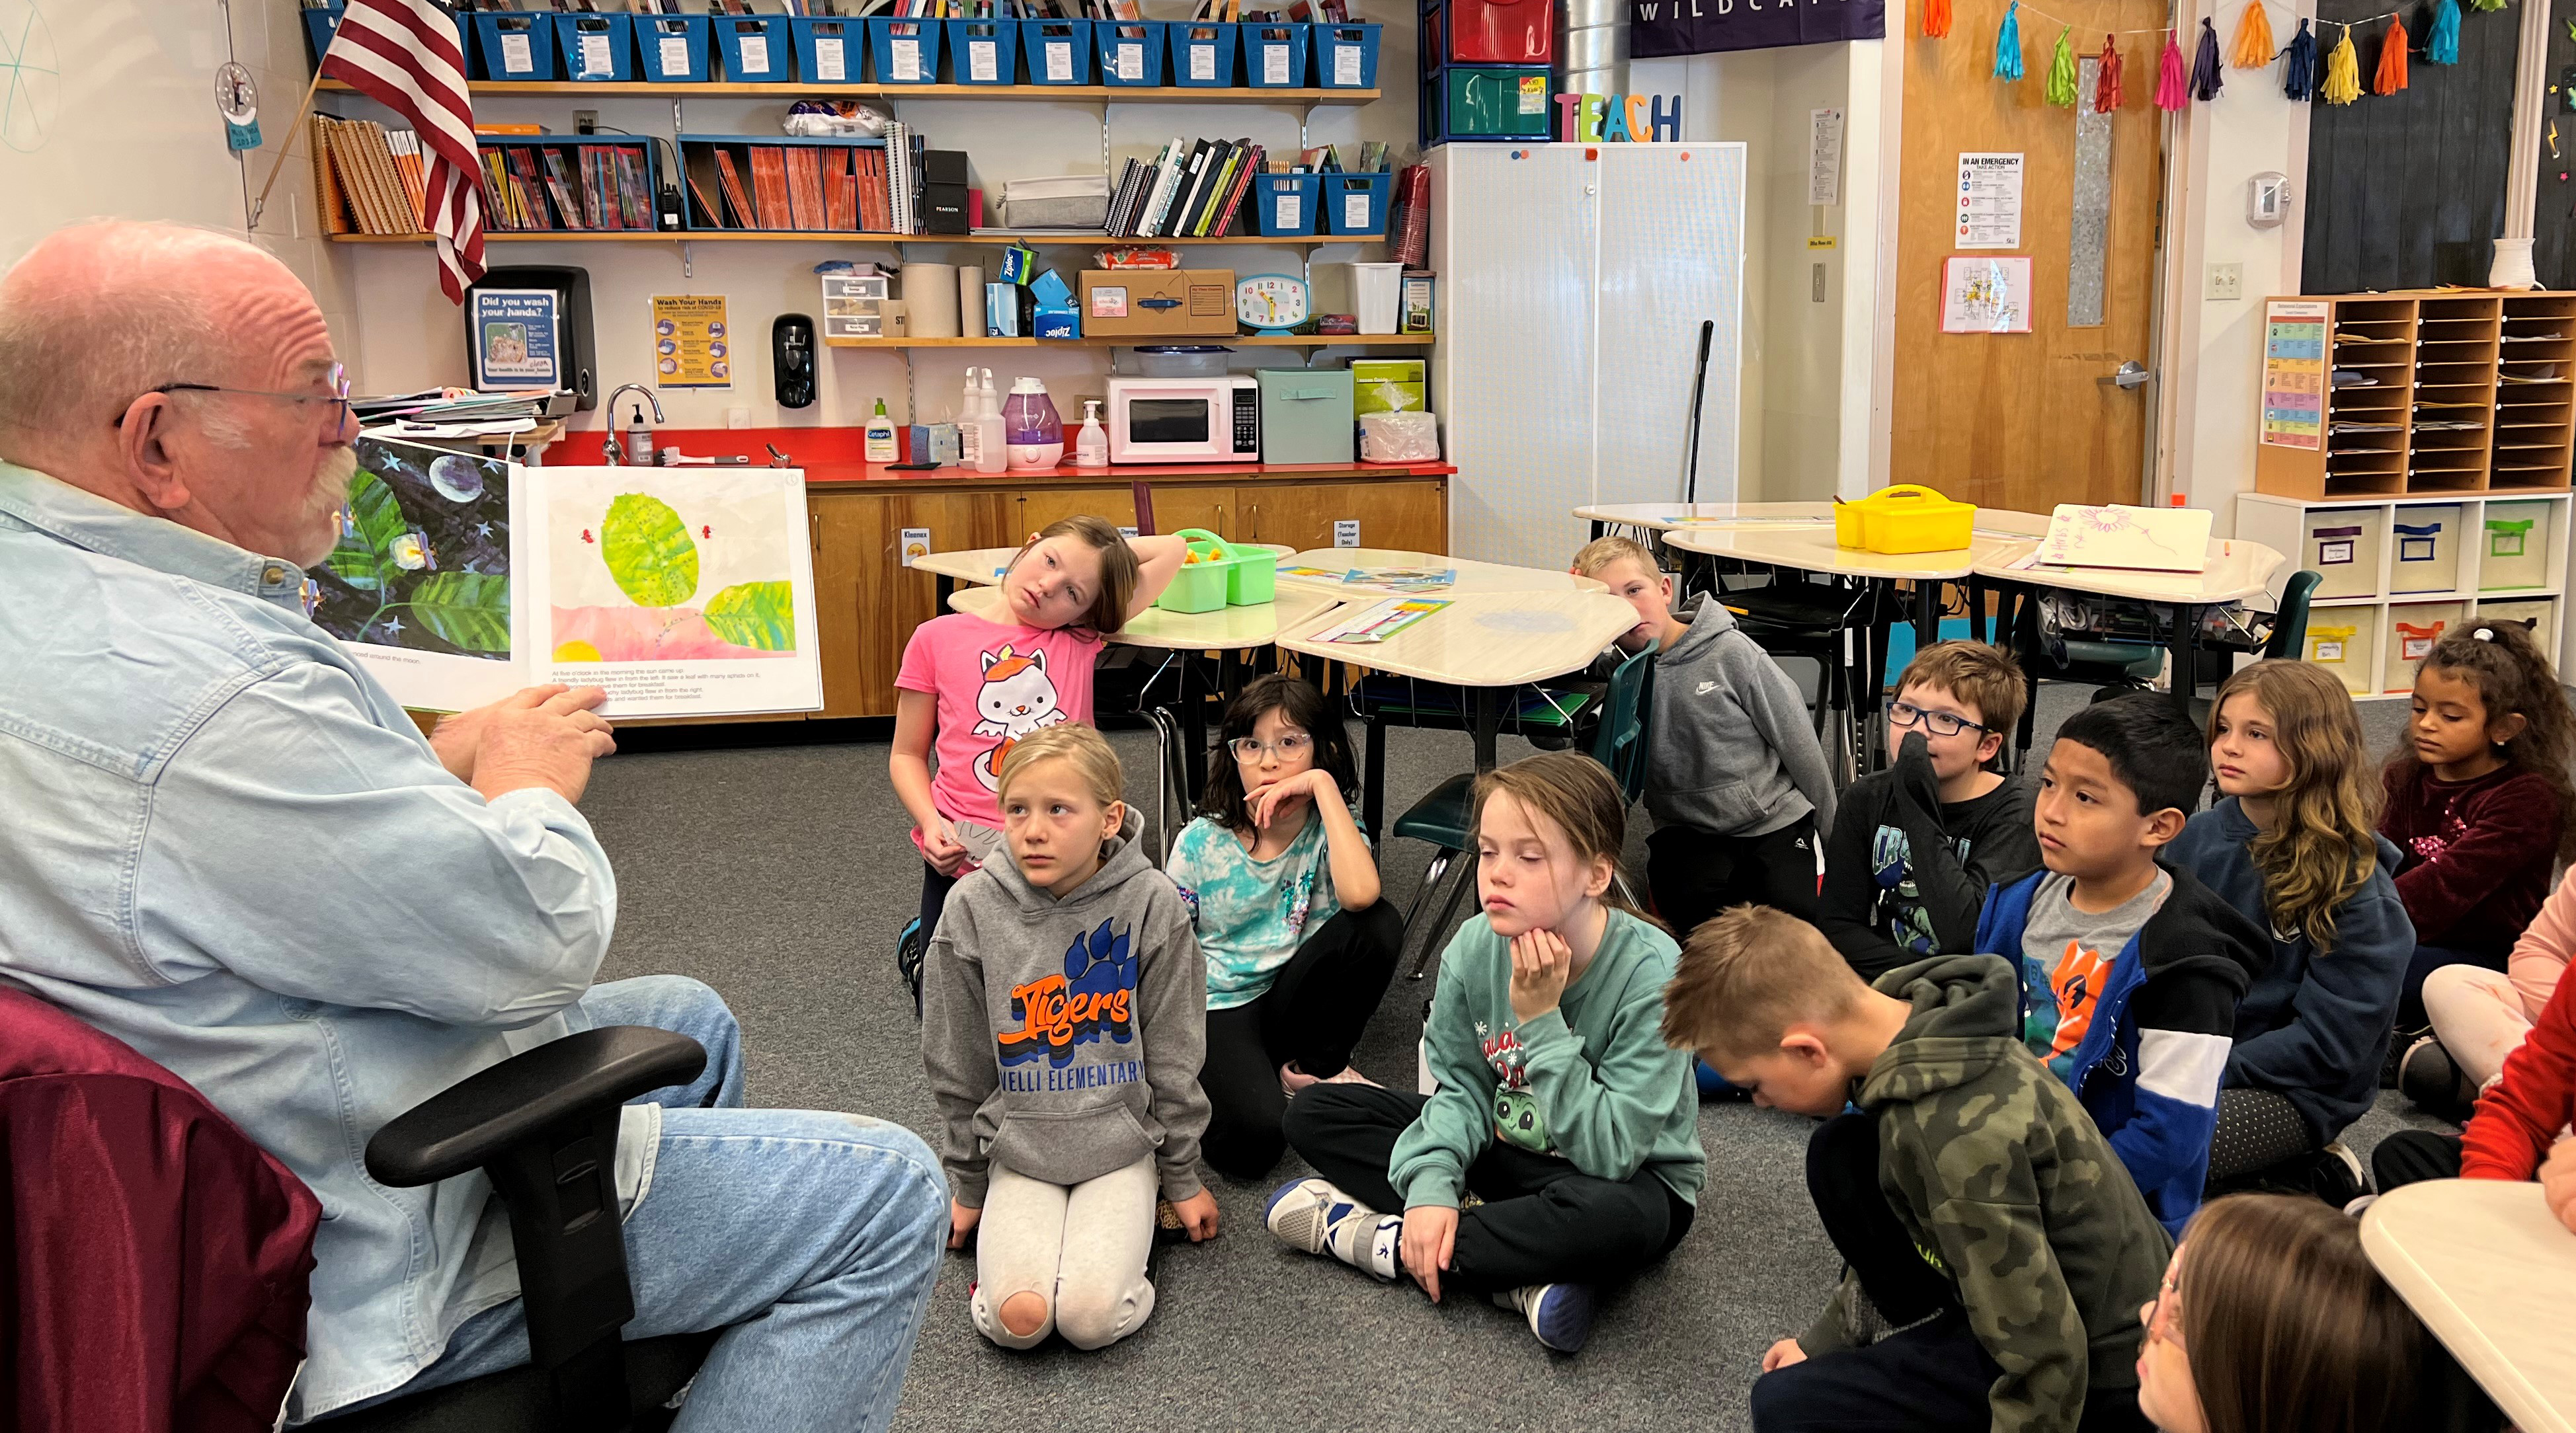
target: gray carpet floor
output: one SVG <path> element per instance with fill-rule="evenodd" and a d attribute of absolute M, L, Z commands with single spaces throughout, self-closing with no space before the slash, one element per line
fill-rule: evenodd
<path fill-rule="evenodd" d="M 1102 1353 L 1000 1351 L 973 1331 L 966 1306 L 972 1259 L 949 1256 L 902 1398 L 897 1427 L 922 1431 L 1014 1427 L 1290 1430 L 1576 1426 L 1599 1429 L 1747 1428 L 1747 1389 L 1767 1344 L 1805 1327 L 1839 1267 L 1804 1195 L 1801 1169 L 1809 1121 L 1731 1101 L 1703 1104 L 1700 1129 L 1710 1171 L 1695 1226 L 1668 1261 L 1610 1298 L 1588 1349 L 1575 1359 L 1545 1353 L 1513 1314 L 1457 1298 L 1437 1307 L 1408 1285 L 1382 1286 L 1344 1266 L 1284 1250 L 1260 1226 L 1261 1203 L 1275 1183 L 1305 1172 L 1292 1155 L 1259 1184 L 1213 1179 L 1223 1223 L 1212 1243 L 1172 1251 L 1162 1266 L 1157 1310 L 1142 1331 Z M 917 907 L 920 869 L 886 775 L 885 742 L 627 753 L 600 765 L 583 806 L 618 869 L 622 912 L 604 978 L 664 972 L 697 976 L 724 994 L 742 1019 L 752 1103 L 866 1112 L 934 1136 L 910 999 L 889 958 L 896 933 Z M 1388 1085 L 1410 1086 L 1424 984 L 1396 980 L 1354 1063 Z M 1396 731 L 1387 764 L 1391 815 L 1470 760 L 1463 733 Z M 2400 1126 L 2444 1128 L 2388 1095 L 2346 1139 L 2360 1153 Z M 1393 839 L 1382 854 L 1388 899 L 1410 902 L 1428 850 Z M 1130 730 L 1111 734 L 1130 771 L 1131 799 L 1151 801 L 1149 736 Z M 2402 703 L 2368 703 L 2362 710 L 2373 750 L 2386 750 L 2404 716 Z M 2057 724 L 2086 694 L 2054 686 L 2043 693 L 2040 760 Z M 1633 815 L 1631 868 L 1641 870 L 1645 817 Z M 1528 749 L 1506 737 L 1505 761 Z"/>

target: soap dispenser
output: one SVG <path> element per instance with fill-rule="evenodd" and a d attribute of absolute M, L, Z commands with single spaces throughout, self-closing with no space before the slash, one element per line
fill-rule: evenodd
<path fill-rule="evenodd" d="M 1085 410 L 1084 420 L 1077 435 L 1073 465 L 1079 467 L 1106 467 L 1110 463 L 1108 439 L 1099 417 L 1100 399 L 1083 399 Z"/>

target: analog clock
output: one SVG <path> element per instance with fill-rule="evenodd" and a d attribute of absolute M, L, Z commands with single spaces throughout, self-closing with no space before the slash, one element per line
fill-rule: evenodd
<path fill-rule="evenodd" d="M 1244 277 L 1236 285 L 1237 318 L 1246 326 L 1264 335 L 1282 335 L 1306 321 L 1310 312 L 1309 288 L 1304 278 L 1283 274 L 1263 274 Z"/>

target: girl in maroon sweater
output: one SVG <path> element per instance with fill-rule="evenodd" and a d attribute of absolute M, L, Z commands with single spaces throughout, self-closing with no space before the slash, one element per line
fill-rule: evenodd
<path fill-rule="evenodd" d="M 2384 772 L 2388 798 L 2379 828 L 2404 854 L 2394 883 L 2416 929 L 2418 947 L 2405 979 L 2398 1023 L 2406 1031 L 2425 1025 L 2420 992 L 2426 975 L 2441 965 L 2469 962 L 2497 970 L 2548 894 L 2551 867 L 2560 854 L 2576 846 L 2576 791 L 2568 772 L 2576 750 L 2576 719 L 2549 663 L 2521 623 L 2498 621 L 2456 631 L 2442 639 L 2418 669 L 2408 730 Z"/>

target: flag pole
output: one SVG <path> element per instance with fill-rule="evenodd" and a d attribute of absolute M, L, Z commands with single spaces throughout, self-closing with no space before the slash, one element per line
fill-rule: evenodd
<path fill-rule="evenodd" d="M 266 182 L 252 203 L 248 217 L 247 229 L 257 231 L 264 212 L 265 203 L 287 158 L 296 137 L 311 112 L 321 78 L 321 65 L 317 62 L 313 78 L 304 94 L 298 113 L 288 128 Z"/>

